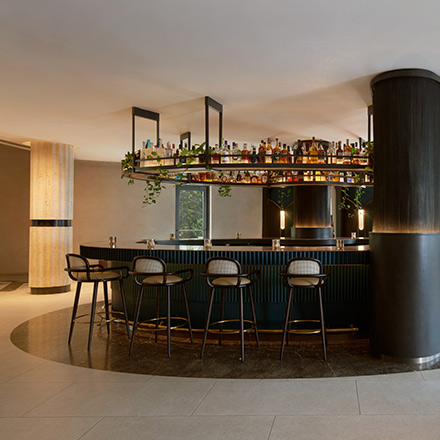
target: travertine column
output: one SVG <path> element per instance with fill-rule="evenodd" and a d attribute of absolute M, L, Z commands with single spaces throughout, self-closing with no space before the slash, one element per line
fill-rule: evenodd
<path fill-rule="evenodd" d="M 31 165 L 30 214 L 31 224 L 30 231 L 29 284 L 31 293 L 58 293 L 70 291 L 70 280 L 65 270 L 65 254 L 72 251 L 72 228 L 71 224 L 73 213 L 73 147 L 69 145 L 46 142 L 31 142 Z"/>

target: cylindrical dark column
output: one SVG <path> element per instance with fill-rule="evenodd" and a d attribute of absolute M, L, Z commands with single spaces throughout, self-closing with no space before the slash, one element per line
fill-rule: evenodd
<path fill-rule="evenodd" d="M 440 357 L 440 334 L 438 327 L 440 312 L 440 275 L 440 199 L 438 192 L 440 181 L 440 77 L 431 72 L 420 69 L 403 69 L 380 74 L 372 80 L 375 155 L 374 214 L 373 230 L 370 240 L 373 298 L 372 346 L 379 354 L 415 363 L 429 362 Z"/>
<path fill-rule="evenodd" d="M 332 238 L 332 233 L 330 207 L 330 186 L 295 186 L 293 197 L 294 201 L 293 210 L 293 236 L 296 238 Z"/>

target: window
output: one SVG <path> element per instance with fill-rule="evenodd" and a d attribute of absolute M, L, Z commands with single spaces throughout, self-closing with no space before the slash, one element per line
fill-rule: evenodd
<path fill-rule="evenodd" d="M 209 216 L 209 187 L 195 186 L 176 186 L 176 239 L 199 239 L 208 238 L 210 234 L 210 230 L 209 225 L 210 221 Z"/>

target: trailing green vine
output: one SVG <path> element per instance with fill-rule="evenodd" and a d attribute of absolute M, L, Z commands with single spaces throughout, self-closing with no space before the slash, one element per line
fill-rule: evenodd
<path fill-rule="evenodd" d="M 362 208 L 361 198 L 365 191 L 364 187 L 360 186 L 355 188 L 355 195 L 352 201 L 349 197 L 348 188 L 344 186 L 341 190 L 341 201 L 338 206 L 338 209 L 342 210 L 346 210 L 349 218 L 355 217 L 352 210 L 356 211 Z"/>
<path fill-rule="evenodd" d="M 147 206 L 152 204 L 156 204 L 158 198 L 161 194 L 162 190 L 166 188 L 163 184 L 164 181 L 171 179 L 171 175 L 168 170 L 164 169 L 161 162 L 169 158 L 160 157 L 154 150 L 146 159 L 151 160 L 155 159 L 157 162 L 157 174 L 147 180 L 144 192 L 143 206 Z M 192 149 L 183 149 L 179 157 L 179 161 L 175 166 L 182 170 L 178 173 L 173 173 L 175 182 L 181 181 L 180 185 L 184 183 L 185 175 L 189 170 L 189 165 L 195 164 L 197 156 L 201 163 L 205 163 L 205 142 L 199 144 L 195 144 Z M 133 171 L 133 153 L 129 151 L 125 155 L 121 162 L 122 172 L 121 179 L 128 178 L 128 185 L 133 185 L 135 182 L 131 174 Z M 223 185 L 218 188 L 219 197 L 231 197 L 231 187 L 227 185 Z M 138 149 L 134 155 L 135 162 L 140 160 L 140 152 Z M 209 147 L 209 154 L 213 153 L 212 147 Z M 210 169 L 208 164 L 205 169 Z"/>

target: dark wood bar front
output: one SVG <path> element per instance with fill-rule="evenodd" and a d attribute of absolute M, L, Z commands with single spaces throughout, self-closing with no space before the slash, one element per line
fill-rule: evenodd
<path fill-rule="evenodd" d="M 189 304 L 193 326 L 196 330 L 203 328 L 209 290 L 204 279 L 200 275 L 208 258 L 215 256 L 227 257 L 237 259 L 242 265 L 244 271 L 261 269 L 261 278 L 254 287 L 254 297 L 259 328 L 269 330 L 279 330 L 284 319 L 285 305 L 287 290 L 283 285 L 280 273 L 289 259 L 296 257 L 312 257 L 321 260 L 325 271 L 330 274 L 327 285 L 323 292 L 326 321 L 329 331 L 350 328 L 368 329 L 370 305 L 369 282 L 369 252 L 368 245 L 349 245 L 352 241 L 348 239 L 344 250 L 336 250 L 336 246 L 282 246 L 280 251 L 274 251 L 271 246 L 215 245 L 209 250 L 199 245 L 157 245 L 152 249 L 148 249 L 146 243 L 126 242 L 118 243 L 117 247 L 110 247 L 105 243 L 93 243 L 81 245 L 81 254 L 88 258 L 107 261 L 111 264 L 122 264 L 130 265 L 134 257 L 141 255 L 157 256 L 165 261 L 170 271 L 191 267 L 194 271 L 194 276 L 187 286 Z M 297 319 L 304 319 L 316 316 L 318 306 L 313 293 L 303 290 L 296 295 L 294 309 Z M 125 282 L 129 316 L 133 316 L 135 298 L 134 291 L 134 284 L 129 277 Z M 226 311 L 229 315 L 238 314 L 238 300 L 232 292 L 226 294 Z M 142 314 L 149 317 L 154 309 L 154 291 L 148 292 Z M 177 291 L 173 297 L 174 314 L 184 316 L 184 306 Z M 112 286 L 113 294 L 113 306 L 116 311 L 122 310 L 117 286 Z M 218 309 L 214 309 L 213 314 L 216 315 Z"/>

